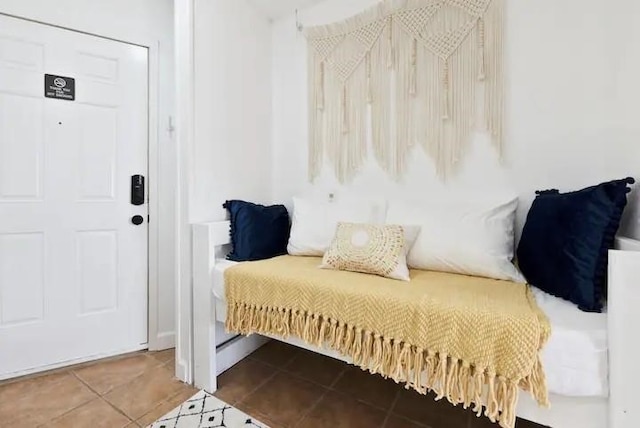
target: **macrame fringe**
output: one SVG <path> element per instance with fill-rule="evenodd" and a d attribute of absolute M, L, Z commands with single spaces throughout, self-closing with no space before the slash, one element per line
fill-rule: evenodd
<path fill-rule="evenodd" d="M 361 14 L 338 23 L 306 29 L 309 46 L 311 91 L 309 173 L 311 181 L 319 175 L 325 154 L 333 166 L 336 176 L 341 183 L 349 182 L 366 160 L 366 146 L 370 122 L 373 153 L 380 167 L 395 179 L 399 179 L 406 170 L 408 156 L 413 145 L 419 144 L 434 162 L 437 174 L 444 179 L 453 174 L 475 131 L 481 122 L 489 133 L 498 152 L 502 153 L 504 102 L 503 40 L 504 0 L 448 0 L 440 3 L 423 0 L 387 0 Z M 477 97 L 480 85 L 484 86 L 484 116 L 479 115 Z"/>
<path fill-rule="evenodd" d="M 282 308 L 259 307 L 229 302 L 226 326 L 227 331 L 248 335 L 256 333 L 284 337 L 295 336 L 316 347 L 328 347 L 350 358 L 354 364 L 374 374 L 379 374 L 394 381 L 406 383 L 406 388 L 411 388 L 422 394 L 432 391 L 436 392 L 436 400 L 446 399 L 453 405 L 461 404 L 465 409 L 474 404 L 473 411 L 479 416 L 484 415 L 504 428 L 515 428 L 519 386 L 528 389 L 541 406 L 549 406 L 542 366 L 539 360 L 528 377 L 515 381 L 470 364 L 445 353 L 422 349 L 397 339 L 383 337 L 379 334 L 318 315 Z"/>

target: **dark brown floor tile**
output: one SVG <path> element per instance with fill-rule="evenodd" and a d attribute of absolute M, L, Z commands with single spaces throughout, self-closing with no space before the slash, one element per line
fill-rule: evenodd
<path fill-rule="evenodd" d="M 303 428 L 369 428 L 382 427 L 387 413 L 382 410 L 358 401 L 343 394 L 332 391 L 326 394 L 321 400 L 304 418 L 297 426 Z"/>
<path fill-rule="evenodd" d="M 469 423 L 469 428 L 499 428 L 499 423 L 492 423 L 488 418 L 484 416 L 477 417 L 472 414 Z M 515 428 L 550 428 L 545 426 L 541 425 L 522 419 L 518 418 L 516 424 Z"/>
<path fill-rule="evenodd" d="M 248 359 L 244 359 L 218 377 L 218 389 L 214 395 L 218 398 L 232 405 L 245 398 L 276 373 L 277 369 L 272 366 L 268 365 L 256 360 Z"/>
<path fill-rule="evenodd" d="M 4 426 L 17 427 L 34 427 L 52 420 L 96 398 L 98 396 L 71 374 L 66 371 L 49 375 L 8 384 L 0 388 L 0 420 Z"/>
<path fill-rule="evenodd" d="M 99 394 L 103 395 L 117 387 L 131 381 L 145 372 L 161 365 L 161 363 L 155 359 L 151 358 L 144 354 L 139 354 L 126 358 L 113 360 L 95 364 L 79 369 L 72 369 L 73 373 L 95 391 Z"/>
<path fill-rule="evenodd" d="M 301 350 L 284 369 L 291 373 L 318 384 L 328 387 L 334 384 L 342 372 L 349 367 L 346 363 L 338 360 L 305 350 Z"/>
<path fill-rule="evenodd" d="M 151 424 L 163 416 L 189 399 L 196 394 L 198 390 L 189 386 L 185 386 L 185 388 L 177 394 L 155 407 L 136 421 L 138 425 L 145 427 Z"/>
<path fill-rule="evenodd" d="M 388 409 L 392 406 L 394 398 L 402 387 L 389 379 L 385 379 L 381 376 L 376 374 L 372 374 L 354 366 L 349 366 L 334 386 L 335 390 L 342 392 L 364 402 L 381 408 Z"/>
<path fill-rule="evenodd" d="M 256 359 L 260 361 L 280 368 L 285 366 L 291 362 L 291 361 L 300 350 L 296 347 L 276 340 L 272 340 L 261 347 L 250 355 L 251 359 Z"/>
<path fill-rule="evenodd" d="M 492 423 L 486 416 L 482 415 L 478 417 L 473 413 L 470 417 L 468 426 L 471 428 L 499 428 L 499 425 L 496 423 Z"/>
<path fill-rule="evenodd" d="M 187 386 L 173 377 L 172 373 L 161 366 L 146 372 L 132 381 L 116 388 L 103 397 L 133 420 L 138 419 L 163 402 L 186 388 Z"/>
<path fill-rule="evenodd" d="M 526 420 L 518 418 L 516 424 L 516 428 L 551 428 L 546 426 L 542 425 Z"/>
<path fill-rule="evenodd" d="M 395 415 L 390 415 L 383 428 L 425 428 L 426 426 L 413 421 L 408 420 Z"/>
<path fill-rule="evenodd" d="M 322 387 L 300 379 L 285 373 L 277 373 L 274 377 L 236 405 L 241 410 L 250 415 L 256 413 L 257 418 L 261 414 L 283 427 L 293 427 L 304 415 L 321 397 L 326 390 Z"/>
<path fill-rule="evenodd" d="M 47 424 L 46 428 L 123 428 L 130 424 L 131 420 L 117 411 L 101 398 L 97 398 L 92 401 L 81 406 Z"/>
<path fill-rule="evenodd" d="M 286 428 L 286 426 L 271 419 L 268 416 L 264 415 L 257 411 L 252 409 L 250 413 L 244 410 L 238 409 L 244 412 L 249 416 L 256 421 L 260 422 L 264 425 L 268 426 L 270 428 Z"/>
<path fill-rule="evenodd" d="M 434 401 L 434 394 L 422 395 L 412 390 L 403 389 L 392 410 L 392 413 L 433 428 L 466 428 L 469 420 L 472 415 L 469 410 L 465 410 L 460 406 L 453 406 L 445 399 L 438 401 Z"/>

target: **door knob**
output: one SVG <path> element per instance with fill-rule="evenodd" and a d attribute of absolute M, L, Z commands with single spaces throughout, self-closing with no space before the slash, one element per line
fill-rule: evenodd
<path fill-rule="evenodd" d="M 144 220 L 142 216 L 140 215 L 134 215 L 131 220 L 134 225 L 140 225 L 142 224 Z"/>

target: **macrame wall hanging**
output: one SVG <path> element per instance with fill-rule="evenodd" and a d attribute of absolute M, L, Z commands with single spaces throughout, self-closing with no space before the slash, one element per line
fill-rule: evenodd
<path fill-rule="evenodd" d="M 309 48 L 309 107 L 310 117 L 309 178 L 313 181 L 320 173 L 326 155 L 341 183 L 350 181 L 367 158 L 367 141 L 371 140 L 374 157 L 382 168 L 396 179 L 405 172 L 409 153 L 414 145 L 420 145 L 433 160 L 439 176 L 443 178 L 452 173 L 475 129 L 484 128 L 489 132 L 497 149 L 501 149 L 503 118 L 503 20 L 504 0 L 387 0 L 374 8 L 342 22 L 306 29 Z"/>

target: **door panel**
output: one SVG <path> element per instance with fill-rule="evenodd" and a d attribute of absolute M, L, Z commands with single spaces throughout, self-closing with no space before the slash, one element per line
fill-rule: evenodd
<path fill-rule="evenodd" d="M 43 162 L 43 135 L 41 126 L 34 126 L 34 123 L 42 123 L 44 116 L 43 104 L 41 100 L 17 95 L 0 94 L 0 199 L 6 200 L 25 199 L 37 200 L 41 198 Z"/>
<path fill-rule="evenodd" d="M 64 363 L 139 349 L 147 343 L 147 223 L 148 205 L 134 206 L 130 204 L 130 177 L 135 174 L 147 175 L 148 139 L 148 66 L 147 49 L 12 18 L 0 16 L 0 379 Z M 72 101 L 44 98 L 44 73 L 75 78 L 76 100 Z M 133 215 L 142 215 L 146 222 L 136 227 L 130 220 Z"/>
<path fill-rule="evenodd" d="M 42 321 L 43 317 L 44 285 L 44 241 L 42 233 L 0 234 L 0 295 L 2 295 L 2 306 L 0 310 L 0 326 L 7 328 L 15 325 Z M 18 274 L 21 278 L 21 287 L 16 287 L 11 285 Z"/>

